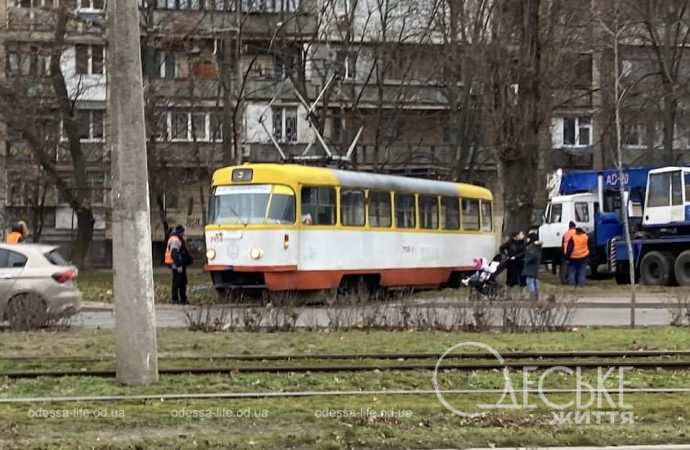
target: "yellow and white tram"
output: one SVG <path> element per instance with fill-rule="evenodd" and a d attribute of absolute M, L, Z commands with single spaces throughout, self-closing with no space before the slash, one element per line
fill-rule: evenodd
<path fill-rule="evenodd" d="M 221 168 L 214 173 L 205 236 L 207 255 L 206 269 L 211 275 L 215 288 L 265 288 L 271 291 L 332 289 L 354 281 L 364 281 L 370 287 L 394 288 L 401 287 L 430 288 L 445 284 L 456 284 L 463 273 L 473 271 L 472 258 L 493 256 L 496 246 L 492 213 L 492 193 L 484 188 L 467 184 L 286 164 L 246 164 L 241 166 Z"/>

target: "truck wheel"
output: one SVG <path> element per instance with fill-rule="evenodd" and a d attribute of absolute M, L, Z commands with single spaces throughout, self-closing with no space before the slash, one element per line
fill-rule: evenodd
<path fill-rule="evenodd" d="M 641 261 L 640 268 L 640 277 L 642 284 L 649 285 L 659 285 L 663 286 L 668 285 L 673 281 L 673 259 L 672 254 L 666 252 L 652 251 L 644 255 Z"/>
<path fill-rule="evenodd" d="M 675 274 L 676 280 L 680 286 L 690 286 L 690 250 L 686 250 L 678 255 L 674 264 Z"/>
<path fill-rule="evenodd" d="M 626 285 L 630 284 L 629 267 L 627 262 L 618 263 L 617 269 L 615 273 L 615 280 L 618 285 Z"/>
<path fill-rule="evenodd" d="M 630 284 L 630 280 L 629 275 L 626 271 L 626 273 L 616 273 L 615 276 L 615 280 L 618 285 L 625 285 Z"/>

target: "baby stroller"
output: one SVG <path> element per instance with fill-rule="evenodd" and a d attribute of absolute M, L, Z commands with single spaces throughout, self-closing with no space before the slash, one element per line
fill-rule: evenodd
<path fill-rule="evenodd" d="M 501 254 L 497 254 L 490 262 L 483 258 L 475 258 L 473 266 L 478 269 L 473 275 L 462 280 L 462 284 L 476 290 L 480 294 L 484 296 L 495 296 L 498 290 L 497 276 L 504 271 L 507 265 L 506 262 Z"/>

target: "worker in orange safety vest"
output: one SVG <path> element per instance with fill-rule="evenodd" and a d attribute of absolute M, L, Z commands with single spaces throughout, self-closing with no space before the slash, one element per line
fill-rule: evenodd
<path fill-rule="evenodd" d="M 575 233 L 568 242 L 566 254 L 569 266 L 569 285 L 581 287 L 585 285 L 586 277 L 586 269 L 588 261 L 589 251 L 589 240 L 587 234 L 583 229 L 578 227 Z"/>
<path fill-rule="evenodd" d="M 6 239 L 6 243 L 11 244 L 18 244 L 24 241 L 27 233 L 27 228 L 25 222 L 16 222 L 12 227 L 11 231 L 7 234 Z"/>

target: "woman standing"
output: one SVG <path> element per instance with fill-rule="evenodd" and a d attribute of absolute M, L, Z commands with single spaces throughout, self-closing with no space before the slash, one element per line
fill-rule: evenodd
<path fill-rule="evenodd" d="M 507 260 L 507 279 L 506 283 L 508 287 L 519 286 L 523 287 L 527 285 L 525 279 L 522 275 L 522 272 L 524 264 L 525 242 L 525 233 L 521 231 L 511 235 L 511 239 L 500 247 L 500 251 Z"/>

